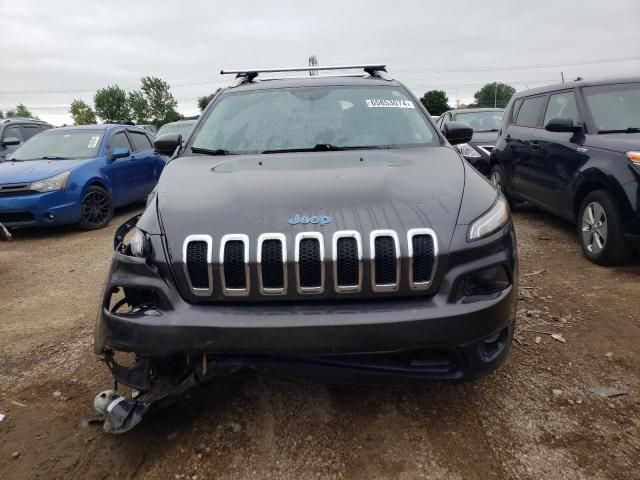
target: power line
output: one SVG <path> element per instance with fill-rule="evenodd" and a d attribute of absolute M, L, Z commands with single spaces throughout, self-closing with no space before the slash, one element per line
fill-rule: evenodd
<path fill-rule="evenodd" d="M 623 57 L 619 58 L 600 59 L 584 62 L 577 62 L 546 64 L 492 66 L 439 68 L 426 68 L 392 69 L 393 73 L 425 74 L 430 73 L 452 73 L 505 71 L 533 69 L 554 68 L 580 66 L 608 63 L 613 63 L 633 61 L 640 61 L 640 57 Z M 98 88 L 82 90 L 80 89 L 70 90 L 43 90 L 21 91 L 0 91 L 0 94 L 11 95 L 71 94 L 94 93 Z M 228 85 L 228 82 L 220 79 L 194 79 L 192 80 L 181 80 L 173 82 L 169 82 L 172 88 L 188 86 L 211 84 L 215 87 Z M 122 87 L 125 88 L 136 88 L 134 87 Z"/>

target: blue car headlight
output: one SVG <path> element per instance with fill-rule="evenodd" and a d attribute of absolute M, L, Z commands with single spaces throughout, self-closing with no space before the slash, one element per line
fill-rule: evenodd
<path fill-rule="evenodd" d="M 66 186 L 68 179 L 70 175 L 70 171 L 66 171 L 55 176 L 51 177 L 31 183 L 29 190 L 45 193 L 64 189 Z"/>

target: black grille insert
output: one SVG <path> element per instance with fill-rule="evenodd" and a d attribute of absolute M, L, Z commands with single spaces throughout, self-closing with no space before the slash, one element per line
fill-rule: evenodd
<path fill-rule="evenodd" d="M 358 245 L 356 238 L 350 237 L 344 237 L 337 240 L 336 268 L 337 276 L 336 282 L 339 287 L 358 286 L 360 283 L 359 258 Z"/>
<path fill-rule="evenodd" d="M 30 222 L 35 219 L 32 213 L 24 211 L 20 211 L 16 212 L 0 212 L 0 223 L 25 222 Z"/>
<path fill-rule="evenodd" d="M 298 262 L 299 284 L 301 288 L 318 288 L 322 287 L 322 271 L 320 245 L 319 240 L 314 238 L 302 238 L 299 244 L 299 257 Z"/>
<path fill-rule="evenodd" d="M 226 289 L 245 289 L 247 284 L 246 280 L 245 261 L 245 246 L 243 241 L 239 240 L 228 240 L 224 247 L 224 256 L 223 260 L 224 266 L 224 277 Z"/>
<path fill-rule="evenodd" d="M 412 274 L 414 283 L 422 283 L 430 281 L 432 275 L 434 263 L 434 243 L 431 235 L 424 235 L 415 235 L 412 239 L 413 259 Z"/>
<path fill-rule="evenodd" d="M 192 287 L 200 289 L 209 289 L 209 279 L 207 259 L 207 252 L 208 244 L 204 241 L 191 241 L 187 247 L 187 268 Z"/>
<path fill-rule="evenodd" d="M 397 284 L 397 262 L 395 244 L 393 237 L 389 236 L 379 236 L 375 238 L 374 248 L 375 246 L 375 284 L 380 286 L 385 285 L 392 285 Z"/>
<path fill-rule="evenodd" d="M 284 283 L 282 241 L 274 239 L 268 239 L 263 241 L 261 251 L 261 258 L 262 280 L 263 288 L 274 289 L 284 289 Z"/>

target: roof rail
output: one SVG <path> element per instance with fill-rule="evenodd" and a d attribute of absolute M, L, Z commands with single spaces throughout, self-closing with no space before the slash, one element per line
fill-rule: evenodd
<path fill-rule="evenodd" d="M 382 77 L 381 73 L 387 73 L 386 64 L 361 64 L 357 65 L 320 66 L 299 67 L 254 69 L 230 70 L 221 70 L 220 75 L 235 74 L 237 79 L 241 79 L 241 83 L 250 83 L 261 73 L 299 72 L 323 71 L 334 70 L 348 70 L 359 69 L 364 71 L 373 77 Z"/>

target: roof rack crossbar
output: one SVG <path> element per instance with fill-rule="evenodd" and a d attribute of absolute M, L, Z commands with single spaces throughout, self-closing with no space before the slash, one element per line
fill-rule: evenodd
<path fill-rule="evenodd" d="M 237 79 L 238 78 L 245 82 L 251 82 L 261 73 L 299 72 L 319 71 L 338 70 L 346 70 L 359 69 L 363 70 L 371 76 L 377 76 L 378 72 L 386 72 L 386 64 L 360 64 L 358 65 L 346 65 L 324 66 L 319 66 L 276 68 L 254 69 L 232 70 L 221 70 L 220 74 L 224 75 L 229 74 L 235 74 Z"/>

